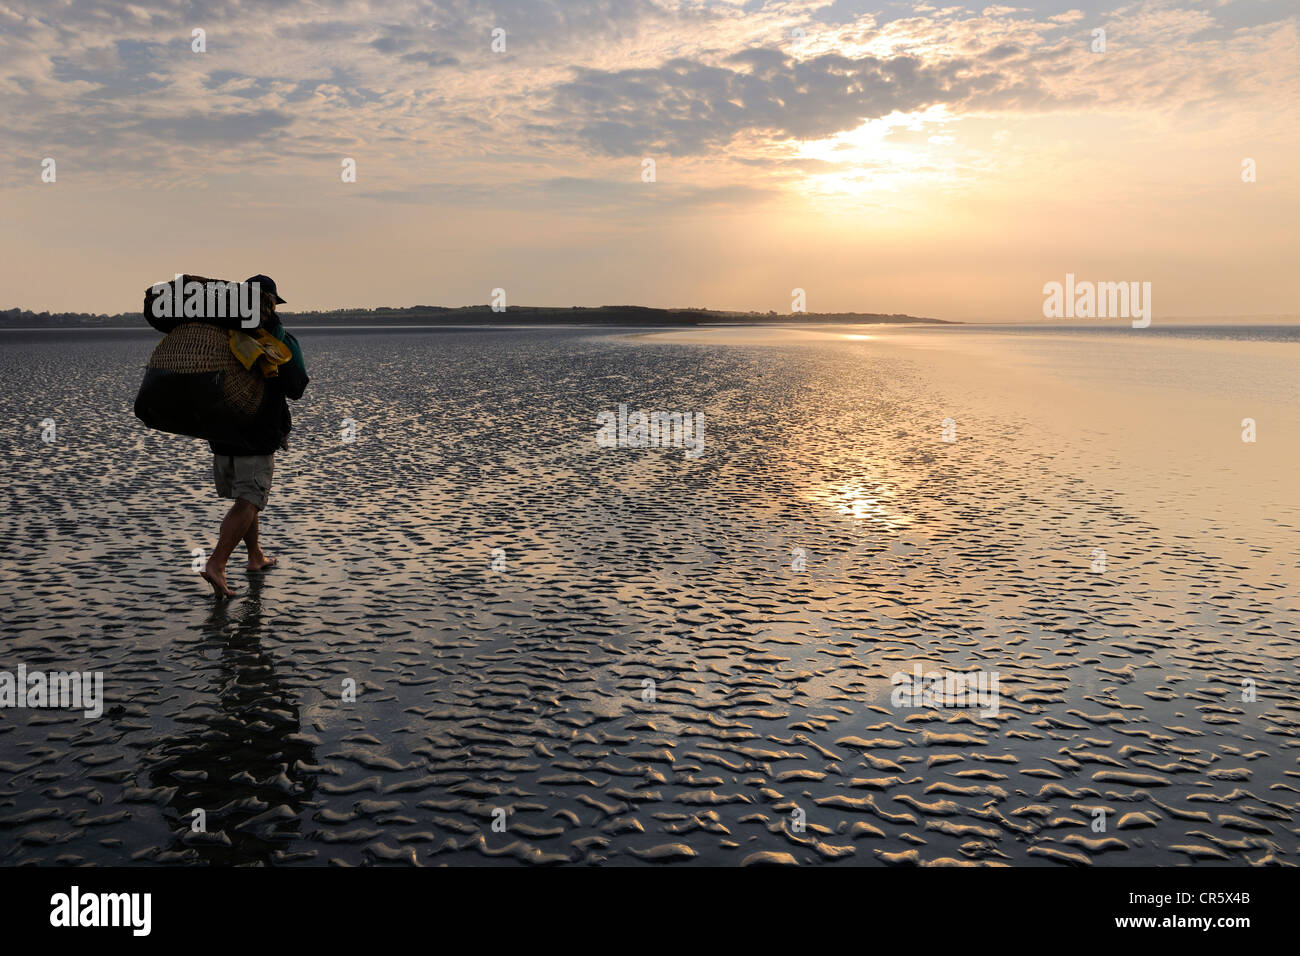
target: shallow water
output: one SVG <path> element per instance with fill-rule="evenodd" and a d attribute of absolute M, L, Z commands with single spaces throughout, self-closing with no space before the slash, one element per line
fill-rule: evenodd
<path fill-rule="evenodd" d="M 146 431 L 129 412 L 153 336 L 101 333 L 72 340 L 15 334 L 0 342 L 0 374 L 11 415 L 0 436 L 8 473 L 0 586 L 4 669 L 103 671 L 106 711 L 97 721 L 63 710 L 0 709 L 0 857 L 6 863 L 516 864 L 765 863 L 1257 864 L 1295 861 L 1297 846 L 1297 506 L 1277 496 L 1253 516 L 1176 518 L 1180 483 L 1145 487 L 1107 431 L 1044 431 L 1033 407 L 1004 403 L 976 376 L 950 377 L 928 352 L 840 340 L 775 346 L 682 343 L 612 331 L 571 329 L 302 334 L 312 380 L 261 523 L 264 544 L 282 566 L 261 578 L 234 573 L 240 596 L 217 605 L 191 567 L 193 549 L 212 547 L 221 513 L 204 444 Z M 707 451 L 694 461 L 680 449 L 599 449 L 595 414 L 618 407 L 704 412 Z M 998 672 L 1000 710 L 893 706 L 891 675 L 929 670 Z M 1229 476 L 1245 499 L 1277 494 L 1248 470 Z M 957 441 L 939 441 L 939 422 L 958 419 Z M 40 440 L 44 419 L 56 422 L 56 441 Z M 194 810 L 204 810 L 207 833 L 193 833 Z"/>

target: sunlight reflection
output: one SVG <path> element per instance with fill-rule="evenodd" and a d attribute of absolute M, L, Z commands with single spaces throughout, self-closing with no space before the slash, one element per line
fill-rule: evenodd
<path fill-rule="evenodd" d="M 913 522 L 913 517 L 896 510 L 893 505 L 896 495 L 893 491 L 876 483 L 859 481 L 832 486 L 825 495 L 816 495 L 817 499 L 831 506 L 837 513 L 855 519 L 867 521 L 891 531 L 901 530 Z"/>

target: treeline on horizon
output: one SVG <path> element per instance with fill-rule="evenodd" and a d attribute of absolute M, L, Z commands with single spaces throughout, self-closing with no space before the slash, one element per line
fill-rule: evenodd
<path fill-rule="evenodd" d="M 668 325 L 788 323 L 925 323 L 948 324 L 943 320 L 898 314 L 866 313 L 795 313 L 722 311 L 699 308 L 665 309 L 639 306 L 559 307 L 511 306 L 499 312 L 486 305 L 447 307 L 418 305 L 411 307 L 356 308 L 280 313 L 285 325 L 306 327 L 345 324 L 479 325 L 508 324 Z M 19 328 L 65 327 L 148 327 L 141 311 L 118 313 L 35 312 L 16 308 L 0 311 L 0 327 Z"/>

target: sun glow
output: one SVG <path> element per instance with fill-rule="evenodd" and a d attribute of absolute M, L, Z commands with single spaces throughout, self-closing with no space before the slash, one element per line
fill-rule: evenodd
<path fill-rule="evenodd" d="M 857 128 L 822 139 L 801 143 L 796 154 L 799 159 L 818 161 L 814 168 L 801 182 L 800 187 L 811 196 L 856 197 L 891 204 L 900 197 L 952 179 L 950 154 L 953 140 L 946 127 L 953 119 L 943 106 L 935 106 L 923 111 L 908 113 L 892 113 L 880 119 L 867 121 Z"/>

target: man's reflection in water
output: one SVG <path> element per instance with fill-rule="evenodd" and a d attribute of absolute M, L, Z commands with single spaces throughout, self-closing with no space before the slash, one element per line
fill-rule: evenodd
<path fill-rule="evenodd" d="M 252 575 L 242 600 L 216 602 L 193 653 L 195 671 L 209 672 L 213 699 L 197 714 L 180 716 L 179 721 L 197 724 L 192 731 L 166 742 L 150 770 L 152 785 L 179 788 L 166 809 L 175 837 L 169 849 L 199 862 L 222 865 L 286 862 L 294 857 L 290 846 L 300 835 L 298 815 L 314 789 L 314 776 L 295 769 L 296 762 L 315 763 L 310 745 L 290 737 L 300 732 L 298 703 L 275 674 L 273 659 L 261 645 L 262 575 Z M 194 832 L 195 809 L 206 813 L 206 833 Z"/>

